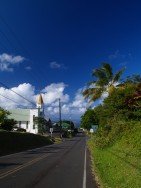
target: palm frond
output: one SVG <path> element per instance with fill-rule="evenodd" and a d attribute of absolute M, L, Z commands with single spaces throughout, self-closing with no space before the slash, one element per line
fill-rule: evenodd
<path fill-rule="evenodd" d="M 101 79 L 106 78 L 106 75 L 104 71 L 100 69 L 94 69 L 92 73 L 92 75 L 96 77 L 97 79 Z"/>
<path fill-rule="evenodd" d="M 91 86 L 95 84 L 97 82 L 95 81 L 91 81 L 87 83 L 87 86 Z"/>
<path fill-rule="evenodd" d="M 102 66 L 102 68 L 100 69 L 104 70 L 104 71 L 106 75 L 108 80 L 111 80 L 113 76 L 112 68 L 110 64 L 106 63 L 103 63 Z"/>
<path fill-rule="evenodd" d="M 97 89 L 96 91 L 91 97 L 89 102 L 93 102 L 100 98 L 102 95 L 104 91 L 103 89 Z"/>
<path fill-rule="evenodd" d="M 125 70 L 125 68 L 123 68 L 117 72 L 114 76 L 112 80 L 113 83 L 118 82 L 121 76 Z"/>
<path fill-rule="evenodd" d="M 97 80 L 97 82 L 95 84 L 96 86 L 103 87 L 106 85 L 108 85 L 108 83 L 109 83 L 107 79 L 105 78 L 106 79 L 101 79 Z"/>
<path fill-rule="evenodd" d="M 95 88 L 87 88 L 89 89 L 85 89 L 82 93 L 85 98 L 91 98 L 91 95 L 95 94 L 97 89 Z"/>

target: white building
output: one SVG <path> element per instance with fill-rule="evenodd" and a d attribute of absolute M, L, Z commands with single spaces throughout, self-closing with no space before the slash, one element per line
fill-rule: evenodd
<path fill-rule="evenodd" d="M 38 132 L 38 126 L 35 124 L 34 119 L 36 117 L 44 117 L 44 105 L 42 95 L 40 94 L 37 99 L 37 108 L 33 109 L 13 109 L 8 111 L 11 113 L 8 117 L 9 119 L 13 119 L 17 121 L 16 127 L 17 125 L 17 127 L 26 129 L 26 131 L 32 133 L 37 134 Z"/>

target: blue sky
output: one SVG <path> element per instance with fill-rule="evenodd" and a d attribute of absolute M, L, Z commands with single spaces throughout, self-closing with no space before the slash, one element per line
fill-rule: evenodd
<path fill-rule="evenodd" d="M 0 55 L 4 54 L 11 55 L 11 58 L 18 57 L 24 58 L 19 62 L 13 63 L 13 58 L 8 66 L 13 69 L 1 70 L 0 72 L 1 76 L 0 81 L 11 87 L 17 87 L 21 84 L 28 83 L 35 88 L 35 94 L 51 84 L 63 83 L 64 89 L 63 91 L 64 95 L 68 95 L 71 103 L 75 102 L 75 98 L 79 91 L 91 78 L 91 70 L 100 66 L 101 62 L 105 61 L 111 63 L 115 71 L 126 65 L 126 70 L 124 77 L 128 75 L 141 73 L 141 65 L 140 61 L 141 57 L 141 2 L 136 0 L 127 1 L 127 0 L 122 1 L 102 0 L 49 0 L 0 0 Z"/>

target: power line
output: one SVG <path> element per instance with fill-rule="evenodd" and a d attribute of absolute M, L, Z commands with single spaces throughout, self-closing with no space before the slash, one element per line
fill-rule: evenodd
<path fill-rule="evenodd" d="M 9 39 L 5 33 L 1 30 L 0 31 L 0 32 L 8 42 L 9 43 L 11 47 L 15 49 L 15 47 L 11 41 L 10 39 L 9 41 Z M 21 44 L 16 36 L 15 34 L 14 36 L 14 31 L 13 33 L 11 29 L 10 32 L 12 32 L 12 34 L 13 34 L 15 39 L 18 40 L 18 44 L 20 44 Z M 24 48 L 22 44 L 22 49 L 23 48 L 25 53 L 29 56 L 29 54 L 25 48 Z M 32 72 L 30 72 L 31 74 L 29 75 L 33 74 L 31 75 L 35 78 L 33 79 L 37 79 L 37 76 L 36 78 Z M 2 45 L 6 50 L 9 48 L 5 47 L 4 46 L 6 45 Z M 7 28 L 10 29 L 10 27 Z M 8 25 L 7 24 L 7 26 L 8 26 Z M 2 44 L 2 43 L 1 42 L 1 44 Z M 17 49 L 18 51 L 18 48 Z M 20 46 L 21 46 L 21 45 L 20 45 Z"/>
<path fill-rule="evenodd" d="M 1 20 L 6 26 L 13 36 L 17 42 L 17 43 L 21 48 L 27 55 L 28 56 L 30 57 L 31 56 L 29 52 L 24 46 L 21 41 L 21 39 L 20 41 L 16 34 L 8 23 L 0 13 L 0 18 Z M 38 66 L 38 70 L 40 70 L 40 72 L 43 72 L 41 68 L 39 67 L 41 66 Z M 37 73 L 39 72 L 37 70 L 36 73 L 41 77 L 42 77 L 41 74 Z M 36 79 L 38 78 L 34 76 L 34 73 L 33 75 L 31 71 L 32 76 Z M 2 32 L 5 36 L 8 41 L 8 37 Z"/>
<path fill-rule="evenodd" d="M 1 96 L 15 103 L 19 105 L 20 105 L 22 104 L 20 104 L 12 99 L 9 98 L 1 94 L 0 95 Z M 22 106 L 23 106 L 24 105 L 22 105 Z"/>
<path fill-rule="evenodd" d="M 4 45 L 6 44 L 3 44 L 0 40 L 0 45 L 4 50 L 8 51 L 8 48 Z"/>
<path fill-rule="evenodd" d="M 10 98 L 8 98 L 8 97 L 1 94 L 0 95 L 1 96 L 17 104 L 21 106 L 25 107 L 25 106 L 17 102 Z M 27 109 L 32 109 L 30 108 L 24 108 Z"/>
<path fill-rule="evenodd" d="M 12 28 L 10 26 L 1 14 L 0 13 L 0 17 L 2 21 L 7 27 L 14 37 L 21 48 L 25 51 L 28 56 L 30 56 L 29 52 L 28 52 L 19 39 L 16 35 Z"/>
<path fill-rule="evenodd" d="M 7 35 L 1 30 L 0 31 L 0 32 L 5 38 L 11 46 L 11 47 L 15 49 L 15 47 L 12 42 L 8 39 Z"/>
<path fill-rule="evenodd" d="M 6 85 L 4 83 L 0 82 L 1 85 L 10 90 L 19 96 L 33 105 L 36 106 L 36 104 L 29 100 L 25 98 L 25 97 L 11 89 Z"/>
<path fill-rule="evenodd" d="M 59 97 L 59 116 L 60 126 L 60 128 L 62 124 L 61 111 L 61 99 Z"/>

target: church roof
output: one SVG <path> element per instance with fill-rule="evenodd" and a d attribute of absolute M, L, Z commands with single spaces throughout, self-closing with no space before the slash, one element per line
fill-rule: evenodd
<path fill-rule="evenodd" d="M 37 104 L 42 105 L 44 103 L 43 100 L 41 93 L 37 98 Z"/>
<path fill-rule="evenodd" d="M 30 109 L 12 109 L 7 111 L 11 112 L 10 113 L 10 115 L 8 115 L 8 119 L 15 119 L 17 121 L 30 121 Z"/>

